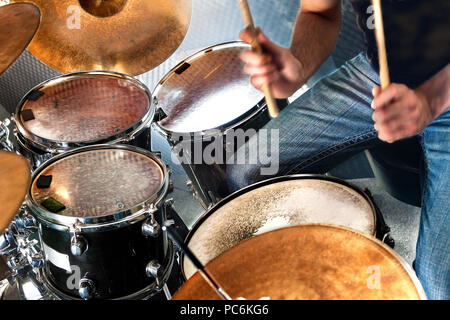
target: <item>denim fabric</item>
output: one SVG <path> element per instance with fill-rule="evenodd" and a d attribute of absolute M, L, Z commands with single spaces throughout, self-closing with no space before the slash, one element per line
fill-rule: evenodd
<path fill-rule="evenodd" d="M 279 117 L 269 122 L 263 129 L 279 129 L 279 169 L 277 176 L 296 173 L 325 173 L 340 161 L 381 143 L 373 126 L 371 103 L 373 99 L 371 92 L 373 87 L 379 83 L 379 76 L 372 68 L 365 55 L 361 53 L 328 76 L 319 81 L 314 87 L 283 110 Z M 450 112 L 447 112 L 429 126 L 421 136 L 425 155 L 424 198 L 415 264 L 418 275 L 429 299 L 450 299 L 449 267 L 450 263 L 449 229 L 450 223 L 448 215 L 450 208 L 449 202 L 450 190 L 449 182 L 450 140 Z M 234 191 L 256 182 L 271 177 L 260 173 L 266 163 L 229 165 L 227 169 L 230 188 Z M 247 151 L 254 145 L 270 144 L 270 137 L 254 135 L 243 148 Z M 278 146 L 271 146 L 276 151 Z"/>

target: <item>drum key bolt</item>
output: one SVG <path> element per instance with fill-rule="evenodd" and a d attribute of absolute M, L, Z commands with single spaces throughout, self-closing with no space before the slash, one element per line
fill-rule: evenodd
<path fill-rule="evenodd" d="M 84 278 L 80 280 L 79 285 L 79 290 L 78 290 L 80 298 L 86 300 L 90 299 L 94 296 L 95 292 L 95 285 L 93 281 L 89 279 L 85 278 Z"/>

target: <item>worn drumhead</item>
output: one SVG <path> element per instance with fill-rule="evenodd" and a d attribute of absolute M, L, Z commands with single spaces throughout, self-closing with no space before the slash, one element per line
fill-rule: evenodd
<path fill-rule="evenodd" d="M 188 245 L 201 261 L 205 264 L 243 240 L 262 233 L 284 227 L 304 224 L 321 223 L 338 225 L 352 228 L 369 234 L 374 235 L 376 222 L 375 214 L 370 203 L 358 192 L 345 185 L 326 180 L 312 179 L 295 179 L 269 184 L 249 191 L 222 205 L 205 219 L 199 223 L 198 228 L 194 228 Z M 184 262 L 184 269 L 187 279 L 196 271 L 193 265 L 185 257 Z"/>
<path fill-rule="evenodd" d="M 391 249 L 373 237 L 346 228 L 322 225 L 303 225 L 278 230 L 246 240 L 219 256 L 205 267 L 209 271 L 233 299 L 242 298 L 253 300 L 267 297 L 273 300 L 317 300 L 321 299 L 332 300 L 342 299 L 357 300 L 400 299 L 426 299 L 425 295 L 421 286 L 410 267 Z M 173 297 L 179 300 L 189 300 L 220 299 L 197 272 Z"/>
<path fill-rule="evenodd" d="M 118 134 L 132 127 L 145 117 L 151 106 L 150 99 L 145 89 L 135 81 L 117 75 L 99 74 L 78 74 L 65 76 L 52 80 L 29 94 L 20 109 L 20 125 L 28 133 L 42 139 L 59 142 L 83 142 L 98 141 Z M 23 110 L 31 110 L 33 120 L 27 114 L 31 112 Z"/>
<path fill-rule="evenodd" d="M 58 160 L 44 168 L 33 180 L 31 192 L 34 203 L 41 208 L 57 214 L 72 217 L 97 217 L 124 211 L 139 205 L 152 198 L 161 188 L 163 184 L 163 169 L 156 161 L 144 154 L 129 150 L 112 148 L 110 149 L 91 150 L 73 154 Z M 51 176 L 51 182 L 49 186 L 45 184 L 45 176 Z M 61 211 L 61 205 L 65 207 Z"/>
<path fill-rule="evenodd" d="M 257 105 L 265 96 L 251 85 L 249 76 L 243 72 L 244 65 L 239 57 L 241 53 L 249 48 L 246 44 L 239 43 L 216 46 L 211 50 L 203 51 L 186 60 L 185 63 L 173 70 L 157 87 L 154 94 L 158 102 L 158 107 L 162 108 L 168 117 L 158 124 L 165 130 L 170 132 L 187 133 L 198 132 L 210 129 L 220 128 L 235 121 Z"/>

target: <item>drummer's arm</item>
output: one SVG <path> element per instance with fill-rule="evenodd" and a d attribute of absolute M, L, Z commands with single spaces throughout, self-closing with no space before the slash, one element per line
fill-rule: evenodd
<path fill-rule="evenodd" d="M 301 6 L 294 28 L 290 50 L 293 54 L 300 62 L 302 66 L 303 78 L 305 81 L 310 78 L 331 54 L 335 47 L 341 26 L 341 0 L 300 0 Z"/>
<path fill-rule="evenodd" d="M 315 72 L 330 55 L 335 45 L 340 30 L 341 18 L 341 0 L 301 0 L 301 8 L 296 21 L 294 29 L 291 48 L 287 49 L 276 44 L 269 39 L 261 32 L 259 36 L 259 40 L 265 51 L 264 55 L 249 51 L 243 53 L 241 57 L 246 64 L 245 72 L 250 75 L 252 84 L 260 90 L 265 83 L 271 83 L 274 94 L 278 98 L 287 98 L 296 92 Z M 241 34 L 241 39 L 249 43 L 253 41 L 252 33 L 245 29 Z"/>
<path fill-rule="evenodd" d="M 374 109 L 373 118 L 378 135 L 380 139 L 388 142 L 392 142 L 409 137 L 413 136 L 423 131 L 432 121 L 436 119 L 450 107 L 450 63 L 439 72 L 416 89 L 412 89 L 402 84 L 393 83 L 386 89 L 382 93 L 380 87 L 375 87 L 373 93 L 375 97 L 371 107 Z"/>

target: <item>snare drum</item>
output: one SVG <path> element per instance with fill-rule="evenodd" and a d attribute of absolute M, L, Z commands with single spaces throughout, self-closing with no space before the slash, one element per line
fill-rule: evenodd
<path fill-rule="evenodd" d="M 108 143 L 109 144 L 120 143 L 134 145 L 151 151 L 150 126 L 154 116 L 154 109 L 149 91 L 142 83 L 131 77 L 117 73 L 97 71 L 90 71 L 64 75 L 45 82 L 32 89 L 20 102 L 15 112 L 16 138 L 19 152 L 30 159 L 34 169 L 52 156 L 79 147 Z"/>
<path fill-rule="evenodd" d="M 199 161 L 193 152 L 200 150 L 200 158 L 204 149 L 216 139 L 222 139 L 223 151 L 224 155 L 237 150 L 238 146 L 227 146 L 226 138 L 233 129 L 260 129 L 270 120 L 263 93 L 257 90 L 251 85 L 249 76 L 243 72 L 244 64 L 240 59 L 240 54 L 251 47 L 243 42 L 231 42 L 207 48 L 186 59 L 173 69 L 162 79 L 153 92 L 153 98 L 161 118 L 156 120 L 157 127 L 166 137 L 183 166 L 189 178 L 195 195 L 204 208 L 208 208 L 230 194 L 227 182 L 226 161 L 222 157 L 223 162 L 216 161 L 212 164 L 206 164 L 203 158 Z M 190 151 L 180 150 L 180 146 L 190 144 Z M 287 103 L 281 100 L 278 105 L 282 107 Z"/>
<path fill-rule="evenodd" d="M 169 188 L 169 173 L 161 160 L 147 151 L 130 146 L 116 145 L 103 145 L 79 148 L 51 158 L 35 171 L 27 201 L 30 212 L 38 221 L 40 244 L 46 260 L 41 271 L 41 278 L 48 290 L 60 299 L 136 299 L 151 296 L 160 290 L 168 278 L 173 262 L 173 246 L 161 229 L 161 225 L 166 219 L 164 200 Z"/>
<path fill-rule="evenodd" d="M 277 229 L 292 226 L 316 223 L 322 223 L 348 227 L 382 239 L 388 231 L 383 219 L 371 200 L 365 193 L 356 187 L 340 179 L 317 175 L 294 175 L 274 178 L 260 182 L 236 192 L 220 202 L 202 216 L 194 226 L 186 239 L 186 243 L 204 265 L 222 253 L 248 238 Z M 197 271 L 188 259 L 184 258 L 183 263 L 184 274 L 188 279 Z"/>

